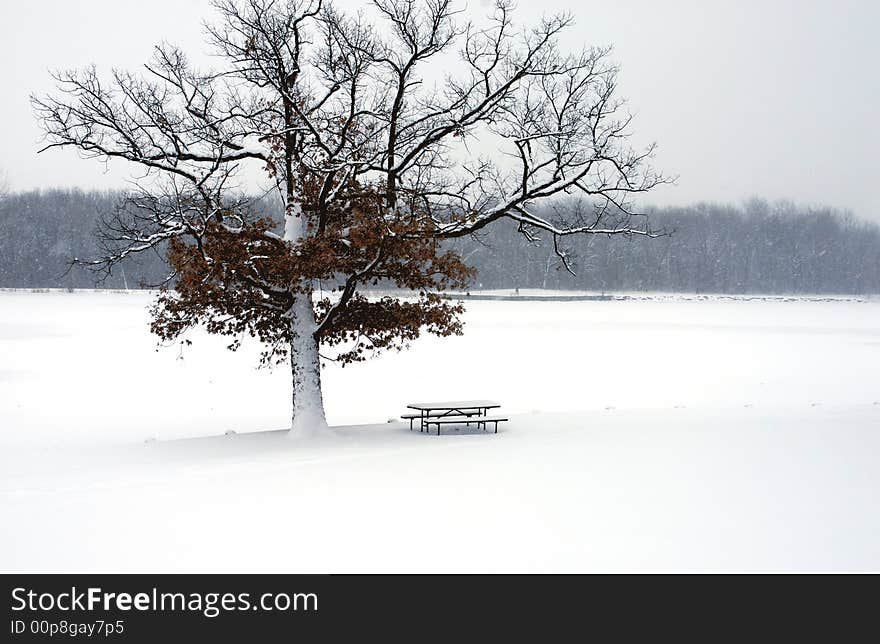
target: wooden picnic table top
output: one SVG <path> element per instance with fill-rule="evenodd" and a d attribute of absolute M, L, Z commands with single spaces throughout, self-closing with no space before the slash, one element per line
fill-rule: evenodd
<path fill-rule="evenodd" d="M 407 405 L 407 408 L 415 409 L 424 411 L 439 410 L 487 409 L 501 407 L 500 403 L 489 400 L 471 400 L 467 401 L 453 401 L 412 403 Z"/>

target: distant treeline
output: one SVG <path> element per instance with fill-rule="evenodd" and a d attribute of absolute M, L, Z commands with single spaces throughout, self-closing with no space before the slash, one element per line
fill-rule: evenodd
<path fill-rule="evenodd" d="M 880 227 L 830 208 L 803 208 L 787 203 L 769 203 L 755 200 L 738 207 L 704 204 L 686 208 L 656 208 L 648 211 L 652 226 L 672 233 L 661 238 L 589 236 L 566 239 L 567 247 L 572 251 L 575 276 L 564 270 L 549 238 L 530 243 L 510 225 L 496 224 L 478 239 L 455 240 L 452 244 L 478 272 L 473 288 L 537 288 L 609 291 L 634 290 L 735 293 L 834 293 L 863 294 L 880 292 Z M 109 213 L 119 201 L 121 193 L 49 190 L 10 194 L 0 198 L 0 287 L 44 288 L 49 287 L 95 287 L 96 275 L 81 267 L 67 270 L 72 257 L 91 258 L 98 253 L 93 234 L 98 216 Z M 148 254 L 133 258 L 98 285 L 109 289 L 158 284 L 169 272 L 161 255 Z"/>
<path fill-rule="evenodd" d="M 69 268 L 72 258 L 93 259 L 98 253 L 94 234 L 99 216 L 110 214 L 122 197 L 122 193 L 110 191 L 46 190 L 8 194 L 0 200 L 0 287 L 32 288 L 55 287 L 88 288 L 95 287 L 98 275 L 82 267 Z M 163 258 L 152 253 L 132 257 L 99 286 L 106 288 L 137 288 L 141 282 L 158 283 L 169 272 Z"/>
<path fill-rule="evenodd" d="M 551 238 L 530 243 L 511 226 L 498 225 L 486 234 L 487 247 L 472 238 L 455 242 L 468 263 L 479 268 L 475 288 L 538 288 L 607 291 L 636 290 L 699 293 L 821 293 L 862 294 L 880 292 L 880 227 L 830 208 L 801 208 L 786 202 L 772 204 L 754 199 L 741 207 L 702 204 L 691 207 L 652 208 L 647 211 L 652 227 L 671 233 L 658 238 L 593 235 L 566 239 L 563 244 L 572 251 L 574 275 L 570 274 L 556 255 Z"/>

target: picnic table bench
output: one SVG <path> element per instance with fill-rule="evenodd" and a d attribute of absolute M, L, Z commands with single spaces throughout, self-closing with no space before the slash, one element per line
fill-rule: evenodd
<path fill-rule="evenodd" d="M 498 429 L 498 423 L 507 421 L 507 417 L 495 416 L 488 416 L 488 410 L 500 408 L 500 404 L 494 401 L 486 400 L 471 400 L 467 401 L 454 401 L 413 403 L 406 406 L 420 413 L 406 414 L 401 417 L 410 421 L 410 430 L 412 430 L 414 419 L 420 419 L 420 431 L 428 431 L 432 425 L 436 425 L 439 436 L 441 425 L 450 425 L 463 424 L 467 426 L 474 424 L 485 429 L 489 423 L 494 424 L 495 434 Z"/>
<path fill-rule="evenodd" d="M 425 424 L 428 429 L 432 425 L 437 425 L 437 434 L 440 435 L 440 426 L 450 424 L 464 424 L 468 426 L 473 423 L 485 430 L 487 424 L 494 423 L 494 433 L 498 433 L 498 423 L 507 421 L 507 417 L 495 416 L 466 416 L 457 418 L 454 416 L 445 416 L 441 417 L 426 419 Z"/>

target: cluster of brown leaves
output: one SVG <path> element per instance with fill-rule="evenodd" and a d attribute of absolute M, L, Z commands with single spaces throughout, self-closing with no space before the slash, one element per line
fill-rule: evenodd
<path fill-rule="evenodd" d="M 439 242 L 426 233 L 427 220 L 411 207 L 404 216 L 387 217 L 379 190 L 365 189 L 352 182 L 343 187 L 347 199 L 334 201 L 345 205 L 317 209 L 316 189 L 304 174 L 301 185 L 307 233 L 299 243 L 284 242 L 271 234 L 277 223 L 267 218 L 246 218 L 243 228 L 232 230 L 215 220 L 199 239 L 174 238 L 168 246 L 168 260 L 179 276 L 172 291 L 163 292 L 153 309 L 152 331 L 169 342 L 196 325 L 202 325 L 211 333 L 233 337 L 230 348 L 235 350 L 246 333 L 264 342 L 263 362 L 282 360 L 288 351 L 290 324 L 287 314 L 296 293 L 312 293 L 319 330 L 316 338 L 336 351 L 335 359 L 345 363 L 362 360 L 381 350 L 404 347 L 424 331 L 441 336 L 461 334 L 461 306 L 445 300 L 438 294 L 447 289 L 464 289 L 473 273 L 455 252 L 442 250 Z M 414 292 L 413 298 L 382 297 L 370 299 L 358 290 L 364 287 L 387 287 L 392 285 Z"/>
<path fill-rule="evenodd" d="M 283 283 L 283 277 L 291 272 L 291 257 L 284 244 L 265 235 L 274 225 L 270 219 L 259 219 L 245 225 L 241 232 L 231 232 L 218 223 L 212 223 L 197 243 L 177 236 L 168 243 L 167 258 L 178 276 L 172 290 L 163 290 L 152 310 L 151 330 L 166 342 L 176 339 L 191 327 L 202 325 L 211 333 L 234 337 L 230 349 L 238 348 L 242 335 L 248 334 L 259 338 L 268 347 L 263 356 L 264 361 L 269 360 L 276 349 L 287 344 L 289 327 L 283 315 L 292 302 L 292 296 L 288 292 L 267 293 L 265 286 L 274 282 Z"/>
<path fill-rule="evenodd" d="M 344 364 L 363 360 L 385 349 L 401 349 L 420 336 L 423 329 L 437 336 L 462 335 L 462 325 L 458 316 L 463 312 L 463 306 L 445 301 L 436 293 L 421 293 L 416 301 L 407 301 L 388 296 L 375 300 L 369 300 L 361 294 L 354 295 L 334 322 L 333 326 L 322 334 L 321 339 L 325 345 L 346 347 L 334 358 Z M 330 306 L 329 300 L 325 299 L 318 303 L 319 312 Z"/>

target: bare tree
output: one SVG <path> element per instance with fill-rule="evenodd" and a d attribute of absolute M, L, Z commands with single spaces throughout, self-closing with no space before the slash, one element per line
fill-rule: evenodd
<path fill-rule="evenodd" d="M 320 0 L 214 0 L 218 21 L 207 29 L 208 40 L 226 64 L 219 72 L 198 72 L 178 48 L 160 45 L 142 77 L 116 70 L 107 81 L 93 69 L 58 73 L 56 95 L 33 99 L 50 147 L 76 147 L 86 158 L 123 159 L 145 170 L 139 189 L 101 231 L 106 255 L 96 262 L 108 271 L 124 257 L 168 243 L 177 281 L 154 308 L 153 330 L 168 339 L 201 322 L 216 333 L 254 333 L 267 343 L 267 360 L 290 354 L 293 380 L 293 429 L 325 426 L 320 383 L 320 344 L 343 347 L 337 358 L 354 361 L 377 349 L 404 346 L 425 328 L 437 334 L 460 333 L 459 308 L 439 299 L 438 290 L 464 285 L 469 271 L 454 253 L 442 251 L 441 240 L 476 234 L 497 220 L 510 220 L 526 237 L 549 236 L 560 262 L 570 269 L 563 239 L 577 234 L 655 235 L 632 210 L 631 199 L 665 181 L 647 165 L 654 148 L 634 152 L 627 143 L 631 118 L 615 94 L 617 71 L 606 47 L 566 53 L 559 49 L 559 34 L 573 23 L 570 15 L 558 15 L 524 30 L 513 25 L 511 3 L 499 0 L 487 20 L 471 23 L 447 0 L 375 0 L 360 13 L 348 14 Z M 263 168 L 285 203 L 282 235 L 256 213 L 238 189 L 243 167 L 255 164 Z M 390 298 L 370 302 L 360 290 L 382 279 L 421 293 L 417 304 Z M 533 204 L 571 193 L 588 198 L 590 207 L 539 216 Z"/>

